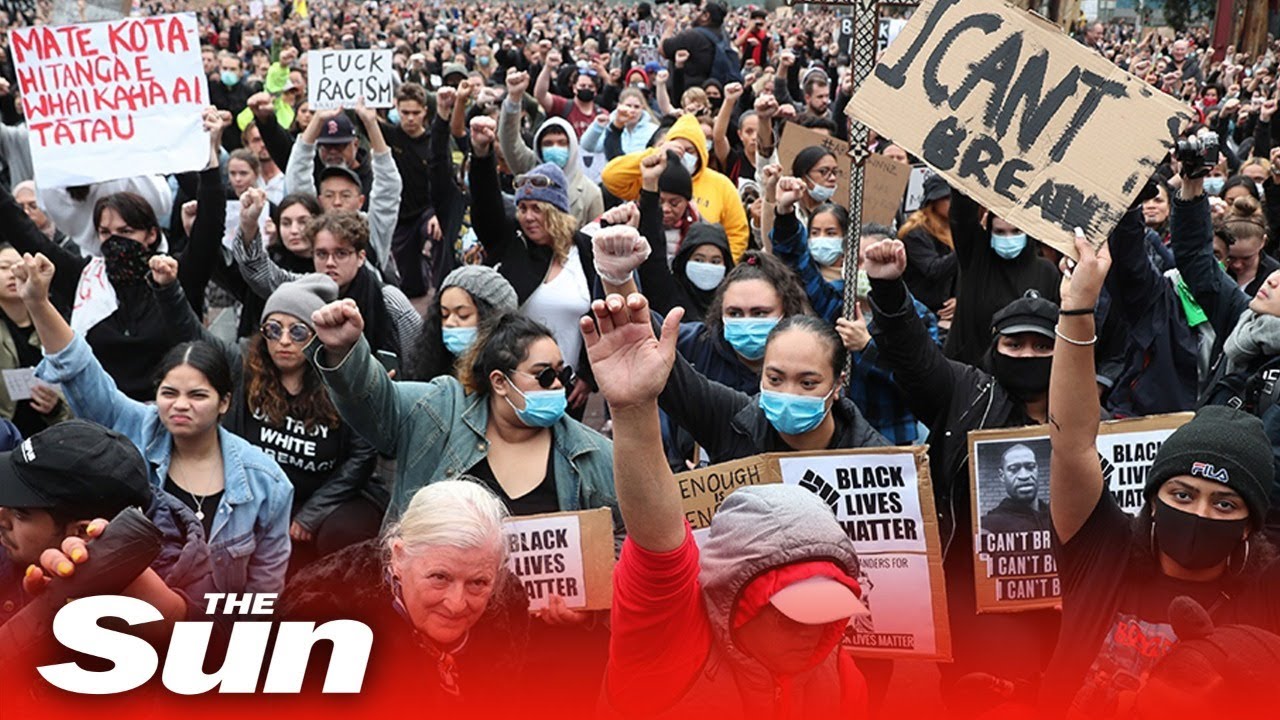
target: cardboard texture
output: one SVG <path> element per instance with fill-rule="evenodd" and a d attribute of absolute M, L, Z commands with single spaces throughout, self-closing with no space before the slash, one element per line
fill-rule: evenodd
<path fill-rule="evenodd" d="M 687 517 L 695 528 L 704 528 L 726 495 L 742 486 L 784 482 L 812 491 L 831 507 L 837 520 L 853 541 L 859 557 L 863 598 L 872 614 L 854 618 L 846 632 L 845 644 L 851 653 L 859 657 L 946 660 L 952 657 L 940 542 L 925 447 L 765 454 L 677 475 Z"/>
<path fill-rule="evenodd" d="M 607 507 L 586 511 L 554 513 L 510 518 L 506 524 L 509 547 L 508 567 L 519 577 L 529 598 L 531 612 L 546 607 L 549 596 L 554 593 L 563 596 L 569 608 L 591 610 L 604 610 L 611 607 L 614 554 L 612 513 Z"/>
<path fill-rule="evenodd" d="M 1094 244 L 1103 242 L 1172 145 L 1176 132 L 1192 118 L 1191 110 L 1075 42 L 1047 21 L 994 0 L 925 0 L 846 107 L 845 112 L 913 153 L 983 205 L 1037 239 L 1074 258 L 1074 227 L 1080 227 Z"/>
<path fill-rule="evenodd" d="M 864 167 L 864 179 L 862 223 L 873 222 L 892 226 L 910 178 L 910 166 L 900 164 L 874 153 L 867 160 Z M 832 201 L 842 206 L 848 206 L 851 161 L 848 155 L 849 143 L 788 121 L 784 126 L 778 146 L 778 157 L 784 176 L 792 174 L 792 164 L 797 154 L 806 148 L 817 145 L 825 147 L 835 153 L 839 172 L 836 191 Z"/>
<path fill-rule="evenodd" d="M 1049 491 L 1051 449 L 1048 425 L 969 432 L 970 473 L 976 603 L 979 613 L 1001 613 L 1055 608 L 1060 604 L 1061 590 L 1050 540 Z M 1097 442 L 1100 461 L 1108 491 L 1124 511 L 1135 516 L 1145 503 L 1143 494 L 1147 473 L 1161 444 L 1171 433 L 1194 416 L 1190 412 L 1102 422 Z"/>

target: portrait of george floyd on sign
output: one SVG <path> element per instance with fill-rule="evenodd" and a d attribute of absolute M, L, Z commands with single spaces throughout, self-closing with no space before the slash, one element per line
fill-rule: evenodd
<path fill-rule="evenodd" d="M 1031 236 L 1074 258 L 1074 228 L 1079 227 L 1095 245 L 1104 241 L 1192 116 L 1190 109 L 1074 41 L 1049 22 L 1026 11 L 991 0 L 925 0 L 846 107 L 844 112 L 921 158 L 956 187 Z"/>
<path fill-rule="evenodd" d="M 1048 425 L 976 431 L 968 433 L 971 485 L 976 607 L 980 613 L 1004 613 L 1056 608 L 1061 604 L 1061 585 L 1051 535 L 1049 484 L 1051 451 Z M 1107 491 L 1123 511 L 1134 516 L 1143 510 L 1147 474 L 1164 440 L 1193 417 L 1190 412 L 1108 421 L 1100 425 L 1096 445 Z"/>
<path fill-rule="evenodd" d="M 951 660 L 950 626 L 947 618 L 940 543 L 926 451 L 922 448 L 876 448 L 871 449 L 764 454 L 689 471 L 676 476 L 686 517 L 696 536 L 706 533 L 716 510 L 729 494 L 741 487 L 774 483 L 795 484 L 819 496 L 829 507 L 838 523 L 853 543 L 859 559 L 859 584 L 868 614 L 855 616 L 846 630 L 845 645 L 853 656 L 890 659 Z"/>

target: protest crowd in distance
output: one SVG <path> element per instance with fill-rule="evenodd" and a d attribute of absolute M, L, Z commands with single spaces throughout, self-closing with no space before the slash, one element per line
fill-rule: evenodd
<path fill-rule="evenodd" d="M 875 68 L 855 87 L 855 8 L 558 2 L 56 2 L 5 11 L 0 82 L 0 686 L 32 707 L 94 708 L 95 700 L 312 718 L 410 708 L 439 716 L 819 718 L 913 718 L 910 694 L 934 696 L 929 718 L 1274 717 L 1280 665 L 1280 244 L 1280 45 L 1271 35 L 1250 52 L 1215 46 L 1209 32 L 1080 21 L 1065 29 L 997 0 L 938 0 L 880 9 Z M 372 644 L 331 637 L 333 651 L 296 655 L 286 624 L 343 621 L 371 629 Z M 119 596 L 147 611 L 121 624 L 84 622 L 90 597 Z M 257 647 L 263 665 L 222 659 L 251 651 L 235 613 L 283 624 Z"/>

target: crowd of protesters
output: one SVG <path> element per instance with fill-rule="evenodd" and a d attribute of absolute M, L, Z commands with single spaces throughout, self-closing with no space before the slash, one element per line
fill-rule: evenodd
<path fill-rule="evenodd" d="M 1271 537 L 1280 525 L 1280 261 L 1280 43 L 1254 55 L 1214 51 L 1204 30 L 1173 36 L 1120 24 L 1082 23 L 1078 41 L 1193 110 L 1181 138 L 1215 138 L 1219 151 L 1199 161 L 1166 157 L 1109 237 L 1079 238 L 1075 263 L 932 174 L 894 224 L 853 227 L 835 153 L 819 144 L 780 159 L 779 143 L 789 123 L 847 141 L 850 60 L 835 11 L 536 1 L 455 5 L 317 2 L 213 4 L 197 12 L 209 104 L 200 114 L 210 151 L 203 170 L 62 188 L 37 187 L 7 33 L 0 47 L 0 370 L 35 369 L 29 398 L 0 390 L 0 630 L 15 628 L 42 593 L 89 570 L 104 520 L 135 506 L 164 534 L 161 556 L 119 589 L 160 607 L 167 622 L 201 615 L 205 593 L 280 592 L 284 618 L 361 618 L 379 632 L 377 693 L 440 711 L 558 708 L 565 716 L 724 713 L 728 717 L 878 717 L 894 665 L 852 658 L 839 644 L 851 617 L 863 609 L 857 552 L 824 503 L 797 486 L 745 488 L 730 495 L 700 543 L 685 521 L 673 472 L 764 454 L 927 444 L 943 556 L 953 661 L 938 664 L 942 697 L 956 717 L 1162 717 L 1170 708 L 1267 712 L 1261 694 L 1280 667 L 1280 567 Z M 981 615 L 975 605 L 969 431 L 1046 424 L 1052 439 L 1050 519 L 1064 587 L 1061 609 Z M 558 595 L 536 613 L 505 563 L 507 517 L 608 508 L 617 552 L 611 611 L 571 610 Z M 1150 466 L 1142 512 L 1131 518 L 1105 492 L 1095 444 L 1099 420 L 1195 410 Z M 395 72 L 394 107 L 313 109 L 308 102 L 308 50 L 389 49 Z M 1141 677 L 1113 676 L 1108 654 L 1134 651 L 1123 628 L 1144 637 Z M 890 138 L 872 132 L 868 148 L 896 162 L 924 166 Z M 845 307 L 844 263 L 857 263 L 857 307 Z M 185 4 L 169 0 L 138 6 L 141 15 L 185 11 Z M 861 235 L 861 256 L 845 256 L 849 230 Z"/>

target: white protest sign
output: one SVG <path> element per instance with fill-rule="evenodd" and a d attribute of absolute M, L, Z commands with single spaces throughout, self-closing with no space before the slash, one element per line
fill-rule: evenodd
<path fill-rule="evenodd" d="M 855 618 L 846 633 L 845 644 L 854 655 L 889 658 L 951 659 L 950 637 L 940 543 L 926 460 L 923 448 L 880 448 L 836 453 L 792 453 L 775 455 L 782 481 L 808 489 L 828 503 L 841 527 L 853 542 L 859 558 L 863 599 L 871 615 Z"/>
<path fill-rule="evenodd" d="M 41 381 L 35 376 L 35 367 L 21 367 L 23 368 L 5 369 L 0 372 L 10 400 L 15 401 L 29 400 L 33 397 L 32 388 L 37 385 L 43 385 L 57 389 L 58 385 Z"/>
<path fill-rule="evenodd" d="M 1060 29 L 1022 10 L 991 0 L 925 0 L 846 107 L 847 113 L 908 150 L 997 215 L 1073 258 L 1075 226 L 1096 244 L 1104 241 L 1172 145 L 1175 134 L 1192 117 L 1189 109 L 1064 35 Z"/>
<path fill-rule="evenodd" d="M 193 14 L 181 14 L 56 27 L 42 26 L 12 29 L 10 42 L 30 136 L 30 147 L 36 182 L 41 188 L 66 187 L 140 175 L 177 173 L 199 170 L 209 162 L 209 138 L 202 128 L 202 110 L 209 102 L 207 82 L 202 69 L 198 28 Z"/>
<path fill-rule="evenodd" d="M 389 108 L 394 104 L 394 88 L 392 50 L 313 50 L 308 52 L 308 98 L 313 109 L 325 109 L 356 106 L 360 99 L 364 99 L 366 106 L 372 108 Z"/>
<path fill-rule="evenodd" d="M 969 432 L 976 603 L 979 612 L 1014 612 L 1055 607 L 1060 603 L 1061 587 L 1050 532 L 1049 495 L 1051 448 L 1047 425 Z M 1100 426 L 1096 444 L 1105 487 L 1121 510 L 1135 516 L 1145 504 L 1144 488 L 1150 467 L 1165 439 L 1193 416 L 1190 412 L 1106 422 Z"/>
<path fill-rule="evenodd" d="M 512 518 L 505 523 L 505 532 L 508 544 L 508 567 L 520 580 L 528 597 L 531 611 L 546 608 L 551 595 L 560 595 L 571 609 L 607 609 L 611 601 L 611 576 L 614 558 L 611 511 L 605 507 L 590 511 L 561 513 Z"/>
<path fill-rule="evenodd" d="M 924 184 L 926 179 L 935 173 L 925 165 L 914 165 L 909 177 L 903 208 L 904 212 L 909 214 L 919 209 L 922 203 L 924 195 Z"/>
<path fill-rule="evenodd" d="M 261 18 L 264 13 L 264 3 L 260 0 L 252 0 L 249 4 L 250 14 L 250 18 Z"/>

